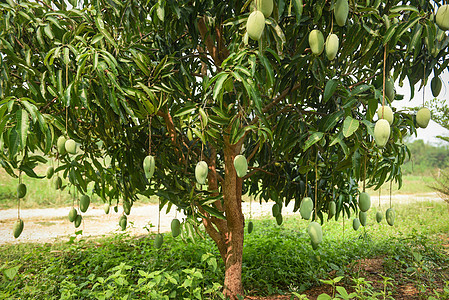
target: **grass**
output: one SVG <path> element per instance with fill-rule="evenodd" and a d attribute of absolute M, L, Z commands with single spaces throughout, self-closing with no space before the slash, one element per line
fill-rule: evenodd
<path fill-rule="evenodd" d="M 284 216 L 284 223 L 279 227 L 273 218 L 254 219 L 254 232 L 245 236 L 243 263 L 243 283 L 248 294 L 261 295 L 302 293 L 313 287 L 321 286 L 321 279 L 331 279 L 340 275 L 345 276 L 342 282 L 349 284 L 351 278 L 358 279 L 362 274 L 354 269 L 362 259 L 381 258 L 384 262 L 383 275 L 391 279 L 393 285 L 388 287 L 388 292 L 394 296 L 398 291 L 396 287 L 411 282 L 420 286 L 422 295 L 434 295 L 433 290 L 441 286 L 442 279 L 448 281 L 449 258 L 443 245 L 449 243 L 449 227 L 447 206 L 442 202 L 425 202 L 406 205 L 395 205 L 396 219 L 394 226 L 388 226 L 384 221 L 378 225 L 375 221 L 375 208 L 370 209 L 367 227 L 354 231 L 349 220 L 331 221 L 323 225 L 323 242 L 316 251 L 312 250 L 309 238 L 305 232 L 309 222 L 296 216 Z M 211 240 L 197 237 L 184 240 L 165 234 L 163 247 L 158 250 L 153 247 L 154 235 L 141 238 L 128 237 L 125 233 L 91 240 L 73 240 L 68 243 L 46 244 L 24 244 L 0 246 L 0 267 L 6 275 L 0 276 L 0 298 L 73 299 L 159 299 L 205 299 L 220 298 L 221 285 L 223 281 L 224 267 L 215 246 Z M 378 288 L 359 281 L 357 286 L 365 288 L 360 293 L 376 292 Z"/>
<path fill-rule="evenodd" d="M 435 180 L 432 176 L 426 175 L 404 175 L 401 189 L 398 189 L 398 184 L 395 182 L 393 182 L 392 187 L 392 195 L 398 195 L 419 194 L 430 193 L 435 191 L 431 188 L 435 184 Z M 382 184 L 381 191 L 382 195 L 388 195 L 390 188 L 390 183 L 389 182 Z M 379 191 L 375 191 L 371 188 L 367 191 L 372 195 L 378 195 Z"/>

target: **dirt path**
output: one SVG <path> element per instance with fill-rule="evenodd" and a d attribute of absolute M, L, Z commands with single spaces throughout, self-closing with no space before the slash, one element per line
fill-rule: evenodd
<path fill-rule="evenodd" d="M 59 208 L 33 209 L 21 210 L 21 217 L 24 221 L 25 225 L 22 234 L 18 239 L 14 239 L 12 232 L 13 224 L 17 217 L 17 209 L 0 210 L 0 244 L 7 244 L 25 242 L 52 242 L 58 240 L 66 241 L 79 230 L 83 230 L 83 237 L 105 235 L 120 231 L 118 225 L 118 221 L 122 213 L 122 208 L 120 207 L 119 212 L 115 213 L 112 208 L 108 215 L 105 214 L 102 207 L 96 207 L 92 205 L 87 212 L 83 214 L 83 222 L 81 226 L 76 229 L 73 224 L 69 222 L 67 217 L 70 207 Z M 150 229 L 152 233 L 157 231 L 158 215 L 158 205 L 146 205 L 144 206 L 134 206 L 128 219 L 128 226 L 127 231 L 133 235 L 139 235 L 148 234 Z M 393 196 L 393 202 L 397 204 L 432 200 L 441 201 L 437 194 L 433 193 L 419 195 L 399 195 Z M 170 230 L 170 226 L 171 220 L 176 216 L 179 220 L 185 216 L 180 213 L 176 213 L 173 207 L 168 214 L 165 214 L 165 208 L 161 213 L 161 231 L 166 232 Z M 264 203 L 261 205 L 256 202 L 252 202 L 252 217 L 271 215 L 271 208 L 274 203 Z M 294 201 L 282 209 L 282 214 L 287 215 L 293 213 Z M 246 218 L 249 218 L 250 206 L 249 202 L 243 203 L 243 210 Z M 381 203 L 385 204 L 389 203 L 389 196 L 381 197 Z M 377 205 L 378 197 L 372 197 L 372 201 Z"/>

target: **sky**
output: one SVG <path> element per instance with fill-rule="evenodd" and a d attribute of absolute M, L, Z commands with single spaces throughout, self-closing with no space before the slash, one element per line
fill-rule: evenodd
<path fill-rule="evenodd" d="M 403 109 L 407 107 L 417 107 L 422 106 L 423 100 L 423 88 L 419 92 L 418 90 L 420 82 L 415 86 L 415 95 L 413 99 L 410 99 L 410 88 L 408 80 L 404 80 L 403 87 L 400 87 L 397 82 L 395 83 L 396 93 L 404 95 L 404 99 L 400 101 L 393 101 L 391 105 L 397 109 Z M 438 136 L 449 136 L 449 130 L 442 127 L 431 120 L 427 128 L 418 128 L 416 138 L 413 134 L 413 139 L 422 139 L 427 143 L 444 145 L 446 146 L 449 144 L 435 137 Z M 437 98 L 446 99 L 449 95 L 449 73 L 445 71 L 441 74 L 440 78 L 443 84 L 440 94 Z M 433 99 L 430 86 L 430 80 L 434 77 L 430 76 L 428 83 L 425 88 L 425 102 Z"/>

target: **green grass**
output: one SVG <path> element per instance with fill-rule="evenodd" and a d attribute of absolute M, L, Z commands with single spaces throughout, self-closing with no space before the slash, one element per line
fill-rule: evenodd
<path fill-rule="evenodd" d="M 430 193 L 435 191 L 431 188 L 435 184 L 435 180 L 432 176 L 424 175 L 404 175 L 401 189 L 398 189 L 398 184 L 395 182 L 393 182 L 392 187 L 392 195 L 417 194 Z M 382 195 L 388 195 L 390 188 L 390 182 L 382 184 L 381 191 Z M 374 188 L 367 189 L 371 195 L 375 194 L 377 195 L 379 191 L 374 191 Z"/>
<path fill-rule="evenodd" d="M 394 283 L 399 284 L 408 280 L 422 284 L 425 288 L 422 294 L 431 293 L 441 276 L 448 275 L 449 260 L 442 245 L 449 237 L 448 211 L 446 204 L 439 202 L 427 202 L 394 207 L 396 211 L 396 222 L 392 228 L 384 222 L 377 224 L 374 219 L 375 207 L 369 211 L 368 227 L 353 231 L 349 220 L 345 221 L 343 232 L 343 220 L 331 221 L 323 225 L 324 241 L 315 252 L 305 231 L 309 222 L 296 216 L 284 216 L 283 226 L 278 226 L 273 218 L 254 220 L 254 232 L 245 236 L 243 263 L 243 282 L 247 293 L 253 295 L 301 293 L 309 288 L 320 284 L 320 279 L 328 279 L 338 275 L 344 275 L 349 278 L 357 278 L 361 275 L 351 269 L 360 259 L 380 257 L 384 259 L 385 275 L 395 279 Z M 0 298 L 73 299 L 120 299 L 125 296 L 129 299 L 209 299 L 219 297 L 224 273 L 224 266 L 213 242 L 207 238 L 186 239 L 172 238 L 170 234 L 165 234 L 163 247 L 158 250 L 153 247 L 153 235 L 138 239 L 121 234 L 98 239 L 52 244 L 24 244 L 0 246 L 0 268 L 14 273 L 14 267 L 18 267 L 18 273 L 12 280 L 0 276 Z M 411 272 L 418 269 L 424 267 L 425 271 Z M 422 256 L 418 261 L 416 253 Z"/>

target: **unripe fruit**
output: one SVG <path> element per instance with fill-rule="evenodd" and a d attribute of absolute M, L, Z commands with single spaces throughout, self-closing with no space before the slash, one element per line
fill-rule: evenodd
<path fill-rule="evenodd" d="M 146 177 L 149 181 L 151 179 L 154 173 L 155 167 L 155 160 L 154 156 L 150 155 L 149 155 L 147 156 L 146 156 L 143 162 L 143 168 L 145 172 Z"/>
<path fill-rule="evenodd" d="M 159 233 L 159 234 L 156 235 L 154 242 L 154 246 L 156 249 L 160 249 L 162 245 L 163 241 L 163 235 Z"/>
<path fill-rule="evenodd" d="M 20 183 L 17 187 L 17 194 L 18 198 L 22 198 L 26 196 L 27 190 L 26 185 L 22 183 Z"/>
<path fill-rule="evenodd" d="M 339 39 L 337 35 L 335 34 L 330 34 L 327 38 L 326 40 L 325 49 L 328 60 L 333 60 L 336 56 L 338 52 L 339 46 Z"/>
<path fill-rule="evenodd" d="M 279 213 L 276 217 L 276 221 L 279 226 L 281 225 L 283 221 L 283 217 L 281 213 Z"/>
<path fill-rule="evenodd" d="M 58 152 L 60 155 L 64 155 L 66 152 L 65 146 L 66 140 L 64 136 L 60 136 L 57 141 L 57 148 Z"/>
<path fill-rule="evenodd" d="M 126 215 L 122 215 L 119 220 L 119 224 L 120 226 L 122 231 L 124 231 L 126 229 L 127 223 L 127 217 Z"/>
<path fill-rule="evenodd" d="M 205 161 L 201 161 L 197 163 L 195 170 L 195 175 L 196 179 L 199 184 L 205 184 L 208 172 L 208 166 L 206 162 Z"/>
<path fill-rule="evenodd" d="M 353 219 L 353 228 L 356 232 L 358 230 L 361 224 L 360 225 L 360 220 L 358 218 L 354 218 L 356 219 Z"/>
<path fill-rule="evenodd" d="M 386 220 L 389 225 L 392 226 L 394 225 L 395 216 L 395 212 L 393 208 L 389 208 L 388 210 L 387 208 L 386 215 Z"/>
<path fill-rule="evenodd" d="M 316 222 L 311 222 L 308 226 L 307 231 L 311 239 L 312 244 L 318 245 L 319 244 L 322 242 L 322 229 L 320 224 Z"/>
<path fill-rule="evenodd" d="M 364 212 L 368 211 L 369 210 L 371 205 L 370 196 L 369 194 L 365 192 L 361 192 L 359 196 L 359 200 L 358 205 L 360 210 Z"/>
<path fill-rule="evenodd" d="M 82 213 L 86 212 L 90 204 L 90 197 L 87 195 L 82 195 L 80 199 L 80 202 L 79 206 Z"/>
<path fill-rule="evenodd" d="M 383 215 L 379 210 L 376 214 L 376 219 L 377 223 L 380 223 L 381 222 L 383 218 Z"/>
<path fill-rule="evenodd" d="M 51 179 L 54 174 L 54 168 L 51 166 L 47 168 L 46 173 L 46 177 L 47 179 Z"/>
<path fill-rule="evenodd" d="M 14 238 L 18 238 L 21 234 L 23 230 L 24 226 L 24 223 L 22 219 L 17 219 L 13 226 L 13 232 Z"/>
<path fill-rule="evenodd" d="M 103 208 L 105 213 L 105 214 L 109 214 L 110 208 L 110 207 L 109 203 L 105 203 Z"/>
<path fill-rule="evenodd" d="M 249 37 L 254 40 L 259 41 L 263 33 L 265 25 L 265 18 L 263 13 L 259 11 L 254 11 L 249 15 L 246 26 L 247 32 Z"/>
<path fill-rule="evenodd" d="M 359 220 L 362 226 L 366 226 L 367 220 L 367 213 L 362 211 L 360 211 L 359 214 Z"/>
<path fill-rule="evenodd" d="M 324 37 L 321 31 L 315 29 L 310 32 L 308 39 L 311 50 L 314 55 L 319 55 L 323 52 L 324 48 Z"/>
<path fill-rule="evenodd" d="M 77 150 L 76 152 L 76 142 L 72 139 L 70 139 L 65 142 L 65 149 L 68 153 L 72 154 L 76 154 Z"/>
<path fill-rule="evenodd" d="M 395 97 L 395 91 L 394 84 L 393 80 L 389 77 L 386 81 L 385 84 L 385 96 L 391 101 L 393 101 Z"/>
<path fill-rule="evenodd" d="M 418 126 L 422 128 L 426 128 L 431 118 L 431 113 L 429 109 L 425 107 L 423 107 L 417 112 L 416 117 L 416 122 Z"/>
<path fill-rule="evenodd" d="M 62 179 L 58 176 L 56 176 L 53 180 L 53 184 L 55 189 L 60 189 L 62 186 Z"/>
<path fill-rule="evenodd" d="M 336 213 L 336 205 L 335 201 L 331 201 L 329 204 L 329 209 L 328 218 L 331 219 Z"/>
<path fill-rule="evenodd" d="M 249 221 L 247 231 L 248 229 L 248 234 L 250 234 L 253 230 L 253 228 L 254 226 L 252 221 Z"/>
<path fill-rule="evenodd" d="M 77 215 L 74 222 L 75 228 L 78 228 L 81 224 L 82 220 L 82 216 L 81 215 Z"/>
<path fill-rule="evenodd" d="M 349 11 L 349 7 L 348 0 L 337 0 L 337 1 L 334 8 L 334 14 L 336 22 L 339 26 L 344 26 L 346 22 L 348 15 Z"/>
<path fill-rule="evenodd" d="M 280 213 L 280 207 L 276 202 L 272 207 L 272 213 L 273 217 L 277 217 Z"/>
<path fill-rule="evenodd" d="M 181 232 L 180 228 L 181 224 L 179 220 L 177 219 L 173 219 L 171 222 L 171 230 L 173 237 L 177 237 Z"/>
<path fill-rule="evenodd" d="M 257 9 L 262 12 L 265 18 L 269 18 L 272 13 L 273 9 L 273 0 L 257 0 Z"/>
<path fill-rule="evenodd" d="M 70 211 L 69 212 L 68 217 L 70 222 L 74 222 L 75 221 L 78 214 L 75 208 L 72 207 Z"/>
<path fill-rule="evenodd" d="M 247 160 L 243 155 L 237 155 L 234 159 L 234 166 L 238 177 L 242 178 L 243 177 L 246 175 L 248 167 Z"/>
<path fill-rule="evenodd" d="M 435 97 L 437 97 L 441 91 L 442 85 L 441 79 L 437 76 L 435 76 L 431 81 L 431 87 L 432 95 Z"/>
<path fill-rule="evenodd" d="M 123 201 L 123 209 L 125 214 L 128 215 L 130 214 L 132 204 L 131 203 L 127 201 Z"/>
<path fill-rule="evenodd" d="M 390 125 L 393 123 L 394 119 L 394 115 L 392 110 L 391 107 L 387 106 L 380 106 L 377 111 L 378 120 L 379 119 L 384 119 L 388 121 L 389 125 Z"/>
<path fill-rule="evenodd" d="M 448 30 L 449 30 L 449 5 L 443 5 L 439 7 L 435 17 L 435 21 L 439 28 L 445 31 Z"/>
<path fill-rule="evenodd" d="M 390 134 L 390 126 L 388 121 L 384 119 L 381 119 L 376 122 L 374 129 L 374 138 L 376 143 L 378 147 L 384 147 L 388 141 Z"/>
<path fill-rule="evenodd" d="M 309 220 L 312 214 L 312 213 L 314 206 L 312 199 L 310 197 L 307 197 L 303 198 L 300 204 L 300 213 L 303 218 L 307 220 Z"/>

